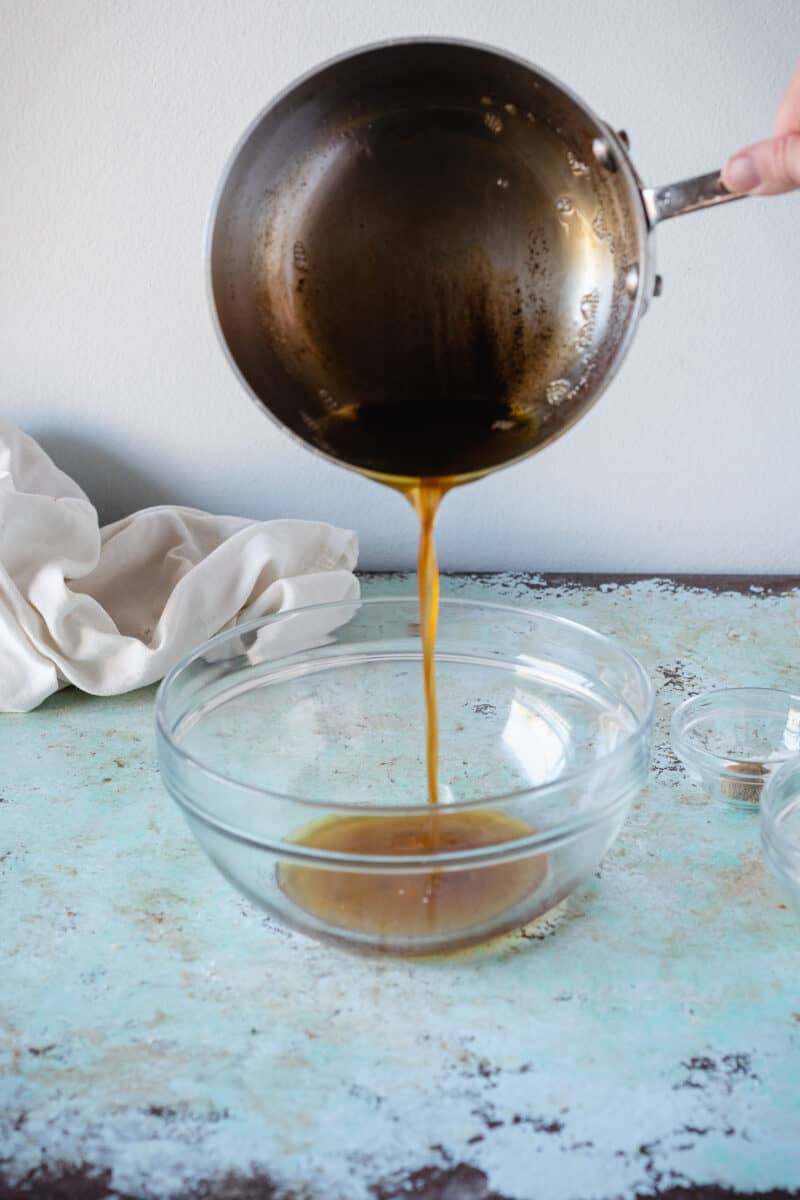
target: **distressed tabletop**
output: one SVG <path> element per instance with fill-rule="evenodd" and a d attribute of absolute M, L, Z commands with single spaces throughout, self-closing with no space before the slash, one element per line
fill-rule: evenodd
<path fill-rule="evenodd" d="M 0 717 L 0 887 L 0 1196 L 299 1198 L 318 1200 L 603 1200 L 640 1195 L 792 1194 L 800 1187 L 800 922 L 763 866 L 754 816 L 711 808 L 676 763 L 666 743 L 669 714 L 682 698 L 708 687 L 741 684 L 799 686 L 800 581 L 624 582 L 507 576 L 447 578 L 443 593 L 524 604 L 573 617 L 617 638 L 641 658 L 659 688 L 657 743 L 651 778 L 597 876 L 549 921 L 486 950 L 435 960 L 401 961 L 355 957 L 280 929 L 231 890 L 198 849 L 157 778 L 152 731 L 153 689 L 106 701 L 64 691 L 31 715 Z M 413 577 L 364 577 L 366 595 L 409 593 Z"/>

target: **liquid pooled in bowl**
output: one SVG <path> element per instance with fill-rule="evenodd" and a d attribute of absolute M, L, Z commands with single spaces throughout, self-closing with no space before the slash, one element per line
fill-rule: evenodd
<path fill-rule="evenodd" d="M 446 935 L 471 941 L 470 934 L 508 912 L 510 929 L 525 922 L 515 910 L 543 882 L 547 869 L 544 855 L 489 865 L 462 866 L 400 873 L 334 870 L 285 862 L 278 868 L 278 885 L 293 903 L 328 926 L 383 938 L 415 939 Z M 335 854 L 390 856 L 417 856 L 461 851 L 505 843 L 533 835 L 534 830 L 525 820 L 492 810 L 449 812 L 438 806 L 428 814 L 338 817 L 324 820 L 295 837 L 296 843 Z"/>

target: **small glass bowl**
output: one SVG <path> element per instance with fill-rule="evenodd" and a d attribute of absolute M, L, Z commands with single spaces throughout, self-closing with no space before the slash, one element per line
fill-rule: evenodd
<path fill-rule="evenodd" d="M 672 746 L 693 780 L 702 785 L 715 800 L 730 807 L 752 811 L 760 802 L 768 777 L 789 758 L 800 752 L 800 696 L 773 688 L 742 687 L 707 692 L 686 701 L 675 710 L 671 724 Z"/>
<path fill-rule="evenodd" d="M 156 725 L 161 776 L 202 847 L 229 881 L 280 921 L 313 936 L 360 948 L 418 955 L 472 945 L 523 925 L 552 908 L 591 874 L 617 834 L 649 767 L 653 709 L 653 686 L 637 661 L 609 639 L 570 621 L 523 609 L 464 601 L 441 602 L 436 666 L 439 707 L 439 805 L 427 803 L 421 648 L 417 599 L 387 597 L 294 610 L 237 627 L 196 649 L 164 679 L 157 698 Z"/>
<path fill-rule="evenodd" d="M 800 756 L 795 756 L 772 775 L 764 790 L 761 806 L 761 838 L 764 854 L 773 872 L 785 888 L 800 914 Z"/>

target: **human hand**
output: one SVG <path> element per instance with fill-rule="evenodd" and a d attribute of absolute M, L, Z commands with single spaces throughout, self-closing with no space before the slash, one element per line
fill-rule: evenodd
<path fill-rule="evenodd" d="M 776 119 L 774 137 L 748 146 L 729 159 L 722 173 L 723 182 L 731 191 L 759 195 L 779 194 L 800 188 L 800 63 L 780 103 Z"/>

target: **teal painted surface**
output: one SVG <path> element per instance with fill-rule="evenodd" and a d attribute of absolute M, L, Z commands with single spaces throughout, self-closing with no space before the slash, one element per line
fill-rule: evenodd
<path fill-rule="evenodd" d="M 269 1176 L 281 1194 L 340 1200 L 408 1194 L 475 1200 L 491 1195 L 523 1200 L 598 1200 L 714 1181 L 742 1191 L 800 1187 L 800 923 L 763 867 L 754 817 L 711 807 L 674 761 L 665 741 L 670 711 L 685 696 L 714 685 L 765 684 L 799 687 L 800 592 L 721 594 L 657 584 L 548 587 L 532 578 L 447 579 L 444 593 L 521 603 L 576 618 L 618 638 L 640 657 L 660 689 L 654 773 L 596 879 L 540 926 L 488 950 L 442 960 L 399 962 L 352 957 L 277 928 L 231 890 L 197 848 L 156 776 L 152 727 L 153 689 L 106 701 L 63 692 L 34 714 L 0 719 L 0 888 L 0 1056 L 0 1176 L 13 1181 L 42 1164 L 71 1163 L 109 1171 L 107 1195 L 188 1196 L 204 1181 L 223 1179 L 214 1195 L 244 1195 L 231 1173 Z M 365 594 L 408 593 L 412 578 L 365 579 Z"/>

